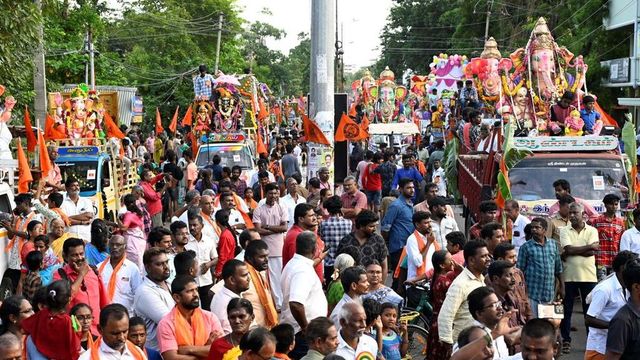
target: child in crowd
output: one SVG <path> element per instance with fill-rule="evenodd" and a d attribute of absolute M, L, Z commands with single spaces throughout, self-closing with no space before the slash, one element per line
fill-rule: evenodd
<path fill-rule="evenodd" d="M 42 285 L 41 277 L 39 273 L 43 263 L 43 257 L 41 251 L 34 250 L 28 253 L 26 258 L 27 272 L 24 279 L 23 286 L 23 296 L 32 303 L 36 292 Z"/>
<path fill-rule="evenodd" d="M 129 323 L 128 340 L 138 347 L 144 351 L 146 356 L 148 360 L 163 360 L 160 354 L 157 350 L 146 347 L 145 345 L 147 337 L 147 332 L 144 320 L 140 317 L 137 316 L 130 318 Z"/>
<path fill-rule="evenodd" d="M 381 311 L 381 307 L 380 303 L 376 300 L 372 298 L 365 298 L 362 303 L 363 307 L 365 311 L 366 319 L 365 335 L 369 336 L 375 340 L 376 340 L 379 349 L 382 347 L 382 325 L 380 317 Z"/>
<path fill-rule="evenodd" d="M 272 359 L 286 360 L 290 360 L 288 354 L 294 349 L 295 345 L 295 334 L 293 326 L 286 323 L 282 323 L 277 325 L 270 330 L 276 339 L 276 350 L 274 355 Z"/>
<path fill-rule="evenodd" d="M 385 360 L 400 360 L 407 354 L 408 348 L 408 338 L 407 323 L 402 320 L 398 326 L 398 309 L 393 303 L 383 303 L 381 307 L 382 337 L 381 353 L 384 357 Z"/>
<path fill-rule="evenodd" d="M 42 280 L 42 285 L 46 286 L 50 284 L 53 280 L 53 275 L 57 269 L 61 267 L 61 264 L 58 257 L 55 254 L 53 250 L 49 245 L 51 239 L 46 235 L 40 235 L 34 240 L 35 249 L 39 251 L 42 255 L 43 262 L 40 271 L 40 276 Z"/>
<path fill-rule="evenodd" d="M 591 134 L 595 135 L 599 135 L 603 125 L 601 118 L 601 114 L 595 109 L 595 99 L 592 95 L 587 95 L 583 97 L 584 109 L 580 110 L 580 116 L 584 122 L 584 126 L 585 134 L 587 135 Z"/>

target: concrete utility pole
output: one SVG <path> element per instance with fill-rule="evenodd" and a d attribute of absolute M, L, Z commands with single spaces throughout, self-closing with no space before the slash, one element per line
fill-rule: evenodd
<path fill-rule="evenodd" d="M 33 79 L 35 94 L 34 104 L 35 110 L 36 126 L 39 126 L 42 130 L 44 127 L 44 122 L 46 114 L 47 106 L 46 80 L 45 69 L 45 59 L 43 43 L 43 22 L 39 22 L 37 30 L 38 34 L 38 41 L 36 45 L 34 56 L 34 74 Z M 41 13 L 42 5 L 42 0 L 35 0 L 34 2 L 39 12 Z"/>
<path fill-rule="evenodd" d="M 485 42 L 488 40 L 489 36 L 489 25 L 490 21 L 491 11 L 494 1 L 495 0 L 490 0 L 487 5 L 488 6 L 487 10 L 487 14 L 485 26 L 485 34 L 484 38 Z"/>
<path fill-rule="evenodd" d="M 311 73 L 309 107 L 309 117 L 315 121 L 333 146 L 334 130 L 334 87 L 335 79 L 334 75 L 335 27 L 335 0 L 312 0 L 311 27 Z M 319 163 L 310 164 L 308 168 L 309 175 L 315 175 L 319 167 Z M 329 172 L 333 172 L 333 164 L 327 164 L 331 167 Z M 332 150 L 324 149 L 325 153 Z"/>
<path fill-rule="evenodd" d="M 89 27 L 88 34 L 89 58 L 90 76 L 90 86 L 92 90 L 95 90 L 95 66 L 94 61 L 95 59 L 94 48 L 92 31 Z"/>
<path fill-rule="evenodd" d="M 220 13 L 219 18 L 217 33 L 217 39 L 216 54 L 215 65 L 213 73 L 215 77 L 219 67 L 219 59 L 221 43 L 221 35 L 223 19 L 223 13 Z"/>

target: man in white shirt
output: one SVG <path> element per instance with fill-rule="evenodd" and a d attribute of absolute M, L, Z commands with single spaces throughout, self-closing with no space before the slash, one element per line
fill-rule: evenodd
<path fill-rule="evenodd" d="M 288 194 L 283 197 L 279 200 L 280 204 L 288 211 L 288 219 L 287 226 L 289 230 L 295 223 L 294 214 L 295 207 L 299 204 L 306 203 L 306 199 L 298 194 L 297 188 L 298 184 L 297 180 L 292 177 L 287 179 L 286 184 Z"/>
<path fill-rule="evenodd" d="M 136 291 L 134 297 L 134 308 L 137 315 L 144 319 L 147 331 L 147 346 L 158 351 L 157 337 L 157 326 L 160 320 L 176 305 L 171 295 L 170 286 L 166 281 L 170 275 L 168 259 L 163 249 L 152 248 L 145 251 L 143 258 L 143 262 L 145 266 L 146 276 L 141 284 Z"/>
<path fill-rule="evenodd" d="M 501 301 L 498 298 L 493 289 L 483 286 L 471 291 L 468 296 L 469 311 L 474 319 L 474 325 L 479 326 L 489 335 L 491 336 L 493 330 L 497 327 L 498 323 L 504 316 L 510 315 L 504 311 Z M 516 338 L 505 338 L 505 336 L 499 336 L 493 339 L 492 344 L 494 359 L 502 359 L 509 356 L 509 351 L 507 345 L 507 341 L 512 345 Z"/>
<path fill-rule="evenodd" d="M 291 324 L 294 328 L 295 332 L 298 333 L 305 330 L 309 321 L 320 316 L 326 316 L 328 309 L 327 299 L 322 289 L 322 285 L 314 269 L 314 263 L 313 259 L 316 248 L 316 235 L 309 231 L 304 231 L 297 236 L 296 241 L 296 253 L 283 269 L 282 276 L 282 292 L 284 296 L 281 315 L 281 322 Z"/>
<path fill-rule="evenodd" d="M 431 241 L 432 225 L 429 213 L 422 211 L 418 211 L 413 214 L 412 220 L 415 230 L 407 239 L 406 251 L 407 261 L 407 280 L 412 279 L 419 275 L 425 275 L 428 271 L 433 269 L 431 258 L 435 251 L 441 249 L 437 241 Z"/>
<path fill-rule="evenodd" d="M 622 273 L 627 262 L 637 259 L 638 254 L 628 251 L 621 251 L 613 258 L 612 267 L 615 273 L 610 275 L 604 280 L 597 285 L 587 297 L 587 301 L 590 305 L 585 316 L 585 324 L 589 326 L 586 347 L 585 358 L 603 358 L 606 354 L 606 346 L 609 323 L 618 310 L 627 303 L 624 288 L 622 285 Z"/>
<path fill-rule="evenodd" d="M 67 193 L 60 208 L 69 218 L 71 222 L 68 233 L 75 234 L 87 242 L 91 241 L 91 222 L 95 217 L 95 213 L 94 206 L 91 200 L 80 196 L 80 186 L 78 180 L 70 176 L 65 180 L 65 188 Z"/>
<path fill-rule="evenodd" d="M 248 184 L 248 187 L 253 187 L 258 181 L 258 174 L 263 171 L 267 171 L 269 179 L 269 182 L 275 182 L 275 177 L 272 173 L 268 171 L 268 161 L 265 159 L 260 159 L 257 164 L 258 166 L 258 171 L 254 172 Z M 242 197 L 245 194 L 237 194 Z"/>
<path fill-rule="evenodd" d="M 214 198 L 209 195 L 202 195 L 200 202 L 200 214 L 202 221 L 202 228 L 201 230 L 204 238 L 209 241 L 213 242 L 214 249 L 216 249 L 219 238 L 219 234 L 220 230 L 216 224 L 214 214 L 215 214 L 214 203 Z"/>
<path fill-rule="evenodd" d="M 246 229 L 246 224 L 244 219 L 241 213 L 235 208 L 236 206 L 233 193 L 231 192 L 225 192 L 220 195 L 220 209 L 225 209 L 229 211 L 229 225 L 235 229 L 237 235 L 245 229 Z"/>
<path fill-rule="evenodd" d="M 134 315 L 134 295 L 136 290 L 143 280 L 143 278 L 137 265 L 126 258 L 126 239 L 120 235 L 113 235 L 109 240 L 108 245 L 110 256 L 97 266 L 100 275 L 110 302 L 121 304 L 127 308 L 129 314 Z"/>
<path fill-rule="evenodd" d="M 446 248 L 447 243 L 446 240 L 446 235 L 454 231 L 459 231 L 458 226 L 455 219 L 447 216 L 447 205 L 446 200 L 442 197 L 439 196 L 432 199 L 428 202 L 431 215 L 431 227 L 434 236 L 439 245 L 440 250 Z M 426 258 L 430 261 L 430 255 Z"/>
<path fill-rule="evenodd" d="M 512 222 L 512 231 L 509 235 L 508 232 L 505 237 L 511 237 L 511 242 L 514 246 L 517 254 L 519 251 L 520 246 L 526 242 L 524 230 L 525 226 L 531 222 L 527 217 L 520 214 L 520 210 L 519 203 L 515 200 L 507 200 L 505 203 L 505 214 L 508 219 Z"/>
<path fill-rule="evenodd" d="M 364 268 L 360 266 L 354 266 L 345 269 L 341 274 L 340 280 L 344 288 L 345 292 L 341 300 L 336 305 L 330 314 L 330 318 L 334 323 L 338 332 L 341 328 L 339 319 L 339 315 L 344 305 L 351 302 L 361 302 L 361 296 L 367 293 L 369 284 L 366 272 Z"/>
<path fill-rule="evenodd" d="M 640 254 L 640 208 L 633 209 L 633 217 L 635 226 L 628 229 L 622 234 L 620 244 L 620 251 L 627 250 L 631 251 L 635 253 Z"/>
<path fill-rule="evenodd" d="M 222 271 L 222 276 L 224 284 L 221 290 L 215 293 L 210 305 L 211 311 L 220 321 L 225 335 L 229 334 L 232 330 L 227 315 L 227 306 L 231 299 L 240 297 L 243 292 L 249 289 L 250 275 L 247 267 L 245 263 L 236 259 L 230 259 L 224 265 Z"/>
<path fill-rule="evenodd" d="M 371 337 L 364 334 L 366 321 L 366 315 L 363 306 L 356 302 L 352 302 L 345 305 L 339 315 L 339 320 L 341 325 L 341 329 L 338 333 L 339 344 L 335 354 L 341 356 L 346 360 L 365 359 L 375 359 L 378 353 L 378 343 Z"/>
<path fill-rule="evenodd" d="M 186 250 L 193 250 L 196 254 L 196 258 L 199 264 L 199 274 L 196 280 L 198 284 L 198 291 L 203 305 L 203 309 L 208 310 L 207 305 L 211 302 L 210 290 L 213 284 L 213 278 L 211 269 L 217 263 L 218 257 L 214 241 L 210 238 L 205 237 L 203 229 L 203 218 L 199 215 L 191 215 L 189 219 L 189 225 L 190 233 L 189 240 L 185 247 Z"/>
<path fill-rule="evenodd" d="M 103 308 L 100 315 L 100 330 L 101 336 L 94 345 L 98 349 L 95 355 L 93 349 L 89 349 L 80 355 L 80 360 L 104 359 L 133 360 L 147 359 L 145 352 L 126 339 L 129 326 L 129 316 L 125 307 L 120 304 L 110 304 Z"/>

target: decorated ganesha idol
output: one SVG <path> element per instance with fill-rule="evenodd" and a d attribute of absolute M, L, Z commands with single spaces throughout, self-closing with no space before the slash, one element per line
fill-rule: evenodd
<path fill-rule="evenodd" d="M 407 94 L 407 89 L 403 86 L 395 84 L 395 75 L 387 66 L 384 71 L 380 74 L 379 85 L 374 85 L 369 88 L 369 94 L 373 99 L 377 99 L 376 105 L 375 107 L 377 122 L 388 123 L 397 120 L 400 109 L 400 105 Z"/>
<path fill-rule="evenodd" d="M 216 89 L 219 95 L 214 105 L 214 124 L 213 131 L 229 131 L 237 129 L 240 111 L 240 105 L 236 95 L 235 95 L 228 89 L 224 87 L 220 87 Z M 199 109 L 199 114 L 203 110 Z"/>
<path fill-rule="evenodd" d="M 583 60 L 582 56 L 575 57 L 567 48 L 558 46 L 551 33 L 544 18 L 539 18 L 532 32 L 526 47 L 518 49 L 510 55 L 510 59 L 502 59 L 499 65 L 500 69 L 504 96 L 513 96 L 519 87 L 525 86 L 530 93 L 535 109 L 536 118 L 546 121 L 549 121 L 549 109 L 562 95 L 565 91 L 578 92 L 585 82 L 587 67 Z M 573 68 L 574 76 L 569 71 Z M 508 71 L 512 71 L 511 75 L 507 76 Z"/>
<path fill-rule="evenodd" d="M 472 77 L 478 93 L 479 98 L 484 104 L 486 108 L 494 109 L 497 102 L 499 101 L 502 89 L 500 75 L 498 71 L 499 67 L 499 63 L 502 56 L 498 48 L 497 43 L 492 36 L 485 42 L 484 49 L 479 58 L 473 58 L 465 68 L 465 73 L 468 77 Z"/>
<path fill-rule="evenodd" d="M 376 85 L 376 80 L 371 74 L 370 70 L 366 69 L 362 78 L 356 80 L 351 84 L 353 98 L 355 99 L 355 103 L 362 105 L 364 112 L 370 114 L 373 110 L 373 106 L 376 99 L 370 96 L 370 88 Z"/>
<path fill-rule="evenodd" d="M 66 126 L 69 138 L 76 139 L 81 139 L 85 132 L 85 127 L 88 115 L 89 115 L 86 108 L 87 94 L 88 88 L 84 83 L 73 89 L 70 95 L 70 100 L 65 102 L 67 108 L 65 112 L 65 118 Z"/>

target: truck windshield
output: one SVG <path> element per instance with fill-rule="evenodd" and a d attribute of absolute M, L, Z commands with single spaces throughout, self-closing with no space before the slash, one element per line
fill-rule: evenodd
<path fill-rule="evenodd" d="M 63 182 L 70 176 L 76 177 L 79 183 L 81 192 L 96 191 L 97 179 L 97 161 L 66 161 L 64 162 L 58 162 L 61 171 Z"/>
<path fill-rule="evenodd" d="M 231 167 L 236 165 L 240 166 L 243 170 L 248 170 L 253 168 L 253 162 L 249 148 L 243 145 L 212 145 L 208 146 L 201 146 L 198 155 L 196 163 L 199 169 L 213 163 L 212 162 L 214 155 L 219 155 L 221 159 L 220 165 L 224 167 L 225 166 Z"/>
<path fill-rule="evenodd" d="M 602 200 L 606 194 L 615 194 L 624 199 L 628 199 L 628 186 L 625 171 L 620 160 L 610 159 L 586 159 L 580 158 L 576 159 L 558 158 L 526 158 L 509 171 L 512 197 L 517 200 L 532 201 L 547 199 L 555 199 L 555 192 L 552 183 L 559 179 L 566 179 L 571 185 L 571 192 L 573 196 L 588 200 Z"/>

